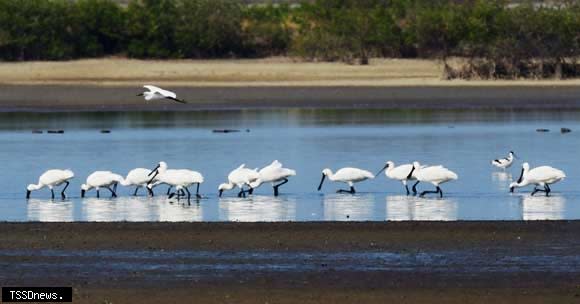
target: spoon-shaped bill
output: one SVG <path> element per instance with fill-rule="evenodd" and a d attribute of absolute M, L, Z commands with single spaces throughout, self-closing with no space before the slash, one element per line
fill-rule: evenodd
<path fill-rule="evenodd" d="M 389 167 L 389 164 L 386 164 L 382 169 L 375 174 L 375 176 L 379 176 L 379 174 L 380 174 L 386 169 Z"/>
<path fill-rule="evenodd" d="M 159 163 L 155 168 L 151 170 L 151 172 L 147 175 L 150 176 L 155 172 L 157 172 L 157 168 L 158 170 L 160 166 Z"/>
<path fill-rule="evenodd" d="M 324 181 L 326 177 L 325 173 L 324 175 L 323 173 L 322 176 L 320 183 L 318 187 L 318 191 L 320 191 L 322 187 Z"/>
<path fill-rule="evenodd" d="M 412 169 L 409 174 L 408 173 L 407 179 L 411 179 L 414 171 L 415 171 L 415 167 L 413 164 Z"/>

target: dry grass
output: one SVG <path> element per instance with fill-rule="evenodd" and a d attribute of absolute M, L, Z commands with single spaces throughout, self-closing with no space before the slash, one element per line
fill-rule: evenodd
<path fill-rule="evenodd" d="M 372 60 L 369 66 L 348 65 L 341 63 L 320 63 L 296 62 L 287 58 L 274 58 L 250 60 L 183 60 L 147 61 L 118 58 L 110 58 L 57 62 L 40 62 L 0 63 L 0 84 L 24 84 L 28 85 L 43 84 L 123 86 L 133 86 L 148 83 L 171 86 L 201 87 L 206 86 L 378 86 L 481 85 L 506 83 L 506 85 L 537 85 L 580 84 L 580 80 L 566 81 L 447 81 L 441 80 L 442 67 L 437 61 L 419 60 Z"/>

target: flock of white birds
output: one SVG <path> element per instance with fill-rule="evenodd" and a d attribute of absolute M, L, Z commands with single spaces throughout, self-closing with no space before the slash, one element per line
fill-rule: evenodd
<path fill-rule="evenodd" d="M 107 189 L 115 198 L 118 184 L 128 187 L 136 187 L 133 195 L 137 195 L 140 188 L 145 188 L 150 196 L 154 195 L 153 189 L 157 186 L 163 184 L 168 185 L 167 195 L 170 199 L 175 196 L 178 200 L 182 197 L 192 198 L 189 187 L 196 185 L 195 198 L 202 198 L 199 192 L 200 185 L 205 181 L 201 173 L 186 169 L 168 169 L 168 164 L 162 161 L 152 170 L 144 168 L 137 168 L 130 171 L 125 178 L 110 171 L 96 171 L 88 176 L 85 183 L 81 185 L 81 197 L 85 196 L 86 192 L 95 189 L 98 198 L 100 194 L 100 189 Z M 289 178 L 296 175 L 296 171 L 284 167 L 279 161 L 275 160 L 269 165 L 259 170 L 248 168 L 243 164 L 229 173 L 226 183 L 222 183 L 218 187 L 219 198 L 226 191 L 239 188 L 238 197 L 244 197 L 252 194 L 255 189 L 266 183 L 270 183 L 273 188 L 274 195 L 278 196 L 280 187 L 288 182 Z M 388 161 L 377 175 L 384 171 L 388 179 L 399 180 L 404 186 L 408 196 L 411 192 L 407 183 L 413 181 L 412 191 L 414 195 L 418 194 L 416 187 L 420 182 L 431 184 L 436 187 L 434 191 L 423 191 L 418 195 L 423 196 L 430 193 L 444 196 L 440 184 L 459 179 L 457 174 L 441 165 L 430 166 L 422 165 L 418 162 L 396 166 L 393 161 Z M 550 185 L 563 180 L 566 176 L 564 172 L 549 166 L 542 166 L 531 169 L 528 163 L 523 163 L 520 178 L 509 185 L 511 193 L 517 187 L 524 187 L 528 185 L 535 185 L 532 195 L 543 191 L 547 197 L 551 191 Z M 317 191 L 320 191 L 326 178 L 331 181 L 345 183 L 350 187 L 346 190 L 341 189 L 336 192 L 355 194 L 354 184 L 370 179 L 374 179 L 375 175 L 369 171 L 357 168 L 347 167 L 340 169 L 334 173 L 331 169 L 322 169 L 322 177 Z M 26 198 L 30 198 L 31 192 L 47 187 L 55 199 L 54 188 L 64 184 L 61 194 L 62 199 L 66 198 L 65 191 L 75 174 L 70 170 L 51 169 L 41 175 L 37 184 L 30 184 L 27 188 Z M 514 163 L 515 154 L 510 152 L 508 157 L 491 161 L 492 165 L 502 169 L 508 168 Z"/>
<path fill-rule="evenodd" d="M 196 185 L 195 198 L 201 198 L 199 191 L 200 186 L 205 180 L 201 173 L 186 169 L 169 169 L 166 163 L 162 161 L 152 170 L 144 168 L 137 168 L 130 171 L 125 178 L 110 171 L 96 171 L 88 176 L 85 183 L 81 185 L 81 198 L 88 190 L 95 189 L 98 198 L 101 188 L 108 189 L 113 197 L 117 196 L 116 192 L 118 184 L 129 187 L 134 186 L 136 191 L 132 194 L 136 196 L 140 188 L 145 188 L 150 196 L 154 195 L 153 188 L 161 184 L 169 185 L 167 192 L 169 198 L 176 196 L 178 200 L 182 197 L 191 198 L 190 186 Z M 275 197 L 279 195 L 279 188 L 288 182 L 288 178 L 296 175 L 296 171 L 283 167 L 281 163 L 276 160 L 269 165 L 259 170 L 247 168 L 243 164 L 229 173 L 226 183 L 222 183 L 217 187 L 220 198 L 224 191 L 239 188 L 238 197 L 244 197 L 263 184 L 268 182 L 272 185 Z M 434 191 L 423 191 L 418 195 L 423 196 L 430 193 L 444 195 L 440 185 L 458 179 L 457 174 L 441 165 L 431 166 L 422 165 L 418 162 L 396 166 L 393 161 L 388 161 L 377 175 L 384 171 L 388 178 L 399 181 L 404 185 L 407 195 L 411 193 L 408 186 L 408 182 L 413 181 L 412 191 L 414 195 L 418 194 L 416 187 L 420 182 L 429 183 L 436 187 Z M 511 193 L 517 187 L 524 187 L 528 185 L 535 185 L 532 196 L 538 192 L 544 192 L 547 197 L 551 191 L 550 185 L 563 180 L 566 176 L 564 172 L 549 166 L 542 166 L 531 169 L 528 163 L 523 163 L 520 178 L 509 185 Z M 326 178 L 332 181 L 345 183 L 350 187 L 346 190 L 341 189 L 336 192 L 355 194 L 354 184 L 370 179 L 374 179 L 375 175 L 369 171 L 357 168 L 347 167 L 340 169 L 334 173 L 331 169 L 322 169 L 322 177 L 317 191 L 320 191 Z M 47 187 L 51 192 L 54 200 L 54 188 L 64 184 L 61 194 L 62 199 L 66 198 L 65 192 L 75 174 L 70 170 L 51 169 L 41 175 L 37 184 L 30 184 L 27 188 L 26 198 L 30 198 L 31 192 Z M 151 85 L 144 85 L 146 91 L 136 96 L 143 96 L 146 101 L 163 99 L 167 99 L 182 103 L 187 102 L 177 97 L 176 93 Z M 512 165 L 516 157 L 514 152 L 510 151 L 507 157 L 493 160 L 490 164 L 504 170 Z M 170 192 L 172 188 L 176 188 L 174 192 Z"/>

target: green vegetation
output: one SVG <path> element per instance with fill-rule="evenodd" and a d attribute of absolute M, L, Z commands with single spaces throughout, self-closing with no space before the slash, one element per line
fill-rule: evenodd
<path fill-rule="evenodd" d="M 517 78 L 580 77 L 580 2 L 567 0 L 555 1 L 542 5 L 532 2 L 513 3 L 502 0 L 327 0 L 305 1 L 299 5 L 281 4 L 249 4 L 242 0 L 129 0 L 127 5 L 111 0 L 0 0 L 0 60 L 60 60 L 117 55 L 139 58 L 243 58 L 290 54 L 310 60 L 332 61 L 365 64 L 373 57 L 424 58 L 438 58 L 445 63 L 445 76 L 449 78 Z M 462 57 L 462 64 L 453 64 L 449 58 Z"/>

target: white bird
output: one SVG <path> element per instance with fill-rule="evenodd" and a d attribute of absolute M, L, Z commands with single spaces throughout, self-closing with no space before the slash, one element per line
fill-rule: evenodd
<path fill-rule="evenodd" d="M 379 175 L 385 169 L 385 174 L 388 178 L 396 180 L 401 181 L 405 187 L 407 195 L 411 194 L 410 193 L 407 183 L 409 181 L 415 181 L 416 179 L 413 168 L 413 164 L 405 164 L 395 167 L 394 161 L 387 161 L 385 165 L 376 175 Z M 413 194 L 417 194 L 416 186 L 420 183 L 417 180 L 412 187 Z M 425 166 L 421 166 L 422 169 Z"/>
<path fill-rule="evenodd" d="M 564 172 L 558 169 L 548 166 L 542 166 L 531 169 L 527 162 L 522 164 L 522 170 L 518 181 L 510 183 L 510 192 L 514 192 L 515 187 L 523 187 L 531 184 L 535 184 L 534 191 L 530 194 L 533 195 L 538 192 L 545 192 L 547 197 L 551 191 L 549 185 L 556 183 L 564 179 L 566 176 Z M 545 189 L 538 189 L 537 186 L 543 187 Z"/>
<path fill-rule="evenodd" d="M 287 183 L 290 176 L 295 176 L 297 171 L 287 168 L 283 168 L 282 164 L 275 159 L 271 164 L 263 168 L 259 172 L 259 177 L 256 181 L 252 182 L 249 186 L 253 189 L 258 188 L 261 184 L 266 183 L 271 183 L 273 187 L 274 191 L 274 196 L 279 196 L 279 187 Z M 274 183 L 281 182 L 278 184 Z"/>
<path fill-rule="evenodd" d="M 244 186 L 246 185 L 250 188 L 250 184 L 258 180 L 260 176 L 257 170 L 253 169 L 246 168 L 244 163 L 242 165 L 230 172 L 228 176 L 228 183 L 223 183 L 218 186 L 219 196 L 220 198 L 222 195 L 224 190 L 231 190 L 236 187 L 240 188 L 240 192 L 238 193 L 238 197 L 245 197 L 245 193 L 247 192 L 252 195 L 253 189 L 251 188 L 248 190 L 244 190 Z"/>
<path fill-rule="evenodd" d="M 81 197 L 84 198 L 86 192 L 95 187 L 97 194 L 97 198 L 99 198 L 100 194 L 99 192 L 100 188 L 104 188 L 108 189 L 111 193 L 113 197 L 117 197 L 116 190 L 117 184 L 123 182 L 123 177 L 110 171 L 95 171 L 86 178 L 86 183 L 81 185 Z M 110 187 L 113 186 L 113 189 Z"/>
<path fill-rule="evenodd" d="M 152 190 L 147 187 L 150 181 L 152 181 L 149 174 L 151 171 L 150 169 L 142 168 L 137 168 L 132 170 L 128 173 L 126 177 L 121 183 L 121 185 L 126 187 L 131 186 L 135 186 L 135 190 L 132 196 L 137 196 L 137 192 L 141 187 L 145 187 L 151 196 L 154 194 Z M 155 177 L 153 181 L 153 185 L 152 187 L 156 186 L 159 182 L 158 183 Z"/>
<path fill-rule="evenodd" d="M 512 151 L 510 151 L 508 155 L 508 157 L 504 158 L 496 159 L 491 161 L 491 164 L 494 166 L 505 170 L 505 169 L 510 167 L 513 163 L 513 162 L 516 157 L 515 153 Z"/>
<path fill-rule="evenodd" d="M 434 166 L 421 167 L 418 162 L 413 162 L 413 173 L 417 180 L 421 182 L 427 182 L 432 184 L 436 187 L 436 191 L 423 191 L 419 196 L 423 196 L 428 193 L 439 193 L 441 198 L 444 195 L 439 185 L 453 180 L 457 180 L 458 178 L 457 174 L 450 170 L 440 165 Z"/>
<path fill-rule="evenodd" d="M 176 94 L 174 92 L 162 89 L 156 86 L 150 85 L 144 85 L 143 87 L 148 90 L 144 92 L 137 95 L 138 96 L 144 96 L 144 99 L 148 101 L 153 100 L 164 99 L 168 99 L 181 103 L 188 103 L 182 99 L 178 99 Z"/>
<path fill-rule="evenodd" d="M 151 183 L 156 179 L 160 183 L 164 183 L 176 188 L 176 192 L 170 194 L 168 198 L 172 198 L 176 194 L 179 201 L 181 196 L 184 196 L 186 191 L 188 201 L 190 200 L 191 194 L 188 188 L 193 184 L 197 184 L 196 193 L 196 198 L 202 198 L 199 192 L 200 184 L 204 182 L 204 178 L 202 174 L 193 170 L 183 169 L 167 169 L 167 164 L 162 161 L 148 174 L 152 176 L 147 186 L 150 191 L 155 184 Z"/>
<path fill-rule="evenodd" d="M 337 172 L 333 174 L 332 170 L 327 168 L 322 171 L 322 177 L 320 183 L 318 187 L 318 191 L 320 191 L 322 187 L 324 181 L 327 176 L 331 181 L 347 183 L 351 190 L 338 190 L 337 193 L 348 193 L 355 194 L 354 184 L 360 182 L 364 181 L 368 179 L 373 179 L 375 176 L 370 172 L 362 169 L 346 167 L 338 170 Z"/>
<path fill-rule="evenodd" d="M 66 199 L 65 191 L 69 184 L 69 180 L 74 177 L 74 173 L 70 170 L 51 169 L 45 172 L 39 178 L 38 184 L 32 184 L 28 185 L 27 190 L 26 198 L 29 199 L 30 197 L 31 191 L 35 191 L 47 187 L 51 190 L 52 199 L 56 198 L 55 197 L 53 188 L 60 185 L 64 183 L 65 185 L 61 192 L 62 199 Z"/>

